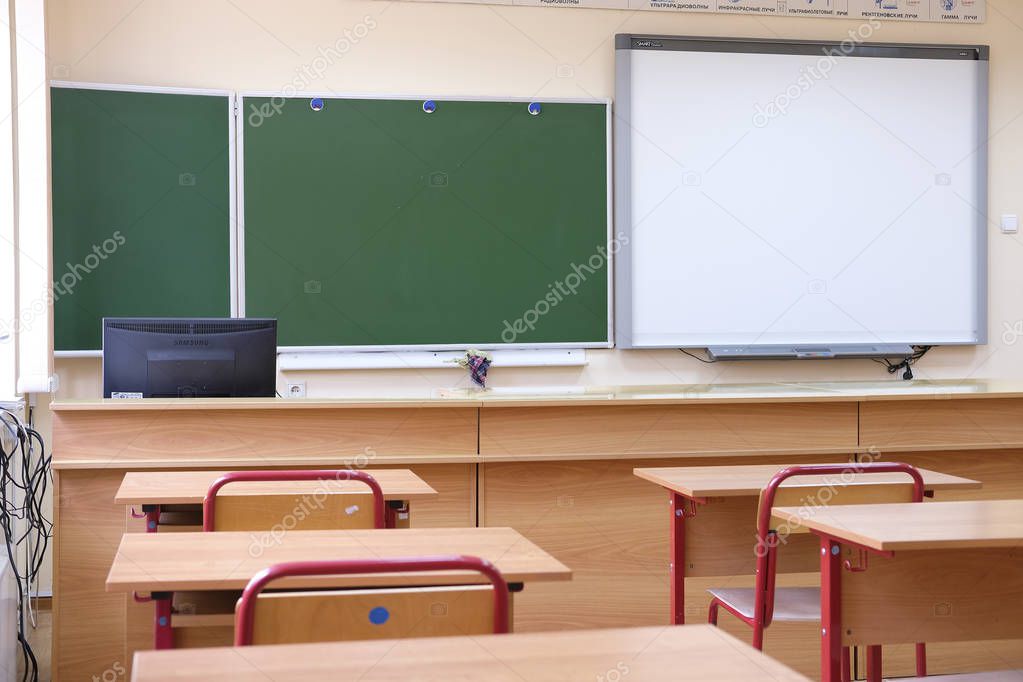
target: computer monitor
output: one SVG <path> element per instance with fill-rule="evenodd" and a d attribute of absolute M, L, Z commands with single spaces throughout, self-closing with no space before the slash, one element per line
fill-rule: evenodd
<path fill-rule="evenodd" d="M 163 318 L 103 318 L 103 362 L 104 398 L 273 397 L 276 391 L 276 319 L 199 318 L 195 319 Z"/>

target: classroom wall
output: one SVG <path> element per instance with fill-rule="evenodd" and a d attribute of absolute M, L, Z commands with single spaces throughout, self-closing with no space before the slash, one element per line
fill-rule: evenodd
<path fill-rule="evenodd" d="M 861 25 L 858 21 L 545 8 L 355 0 L 305 0 L 289 3 L 265 0 L 47 0 L 48 46 L 51 77 L 66 80 L 245 90 L 280 90 L 290 85 L 300 91 L 544 97 L 613 97 L 613 34 L 620 32 L 842 40 Z M 988 0 L 988 23 L 978 26 L 885 22 L 871 36 L 876 41 L 987 43 L 991 46 L 990 261 L 990 344 L 979 348 L 938 349 L 916 368 L 918 378 L 1022 377 L 1023 369 L 1023 307 L 1017 302 L 1023 289 L 1023 237 L 998 233 L 998 215 L 1023 212 L 1020 188 L 1023 184 L 1023 61 L 1023 6 L 1015 0 Z M 880 366 L 868 361 L 757 362 L 705 365 L 674 351 L 606 351 L 589 351 L 589 365 L 581 368 L 491 369 L 492 386 L 538 386 L 820 380 L 890 379 Z M 290 373 L 288 378 L 306 381 L 309 397 L 417 392 L 468 384 L 462 369 Z M 101 388 L 99 359 L 58 359 L 61 398 L 98 398 Z M 47 436 L 51 420 L 43 398 L 35 412 L 39 426 Z M 913 258 L 912 245 L 906 245 L 906 258 Z"/>
<path fill-rule="evenodd" d="M 48 0 L 49 52 L 53 77 L 69 80 L 238 89 L 279 90 L 290 85 L 299 91 L 548 97 L 613 97 L 613 34 L 623 32 L 842 40 L 861 25 L 859 21 L 653 12 L 348 0 L 305 0 L 291 4 L 267 0 L 89 0 Z M 1014 330 L 1023 331 L 1023 308 L 1016 301 L 1023 288 L 1023 237 L 1003 235 L 997 229 L 998 215 L 1022 211 L 1023 161 L 1015 151 L 1023 149 L 1023 19 L 1023 6 L 1012 0 L 988 0 L 988 23 L 977 26 L 887 22 L 872 32 L 871 40 L 991 44 L 990 345 L 974 348 L 938 349 L 918 365 L 918 378 L 1023 376 L 1023 346 Z M 609 351 L 589 351 L 589 366 L 569 369 L 491 369 L 491 385 L 577 385 L 876 379 L 890 378 L 879 365 L 868 361 L 763 362 L 704 365 L 675 351 Z M 462 370 L 308 372 L 288 374 L 307 383 L 308 396 L 367 394 L 467 385 Z M 100 395 L 99 360 L 58 360 L 62 397 L 92 397 Z M 906 258 L 913 258 L 912 245 L 906 245 Z"/>

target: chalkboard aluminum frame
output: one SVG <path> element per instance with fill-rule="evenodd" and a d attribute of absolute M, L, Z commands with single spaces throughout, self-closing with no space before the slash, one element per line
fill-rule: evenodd
<path fill-rule="evenodd" d="M 541 98 L 501 97 L 427 94 L 423 95 L 398 95 L 374 93 L 304 91 L 288 96 L 278 91 L 238 91 L 236 95 L 236 115 L 238 119 L 234 128 L 237 139 L 235 147 L 237 175 L 237 290 L 238 316 L 245 317 L 244 143 L 245 117 L 245 98 L 274 98 L 305 100 L 314 98 L 335 99 L 365 99 L 415 101 L 419 100 L 487 102 L 519 102 L 526 104 L 533 102 L 567 104 L 602 104 L 606 110 L 606 192 L 608 264 L 607 271 L 608 304 L 607 341 L 582 343 L 542 343 L 474 344 L 468 339 L 464 343 L 388 345 L 279 346 L 278 353 L 337 351 L 390 351 L 463 350 L 469 347 L 497 350 L 608 348 L 614 347 L 614 289 L 615 256 L 610 249 L 615 216 L 613 200 L 614 147 L 612 143 L 613 119 L 612 99 L 608 98 Z"/>
<path fill-rule="evenodd" d="M 171 94 L 225 97 L 228 103 L 228 119 L 229 213 L 229 283 L 230 313 L 231 317 L 239 317 L 238 293 L 238 233 L 239 229 L 237 209 L 238 203 L 237 194 L 236 113 L 237 105 L 236 92 L 229 90 L 120 84 L 110 84 L 53 80 L 48 83 L 50 88 L 58 88 L 158 94 Z M 85 357 L 102 357 L 102 350 L 54 350 L 54 358 Z"/>
<path fill-rule="evenodd" d="M 631 56 L 633 51 L 674 51 L 808 55 L 834 54 L 839 59 L 847 56 L 886 59 L 910 58 L 973 61 L 977 62 L 979 124 L 977 129 L 975 161 L 980 205 L 986 207 L 989 199 L 988 156 L 989 116 L 989 77 L 990 47 L 983 45 L 888 43 L 866 43 L 854 44 L 832 41 L 676 36 L 641 34 L 615 34 L 615 90 L 616 116 L 623 126 L 614 140 L 615 164 L 615 223 L 619 230 L 630 237 L 618 254 L 614 289 L 615 307 L 617 311 L 615 345 L 621 349 L 679 348 L 677 345 L 636 345 L 633 340 L 632 296 L 631 145 L 630 136 L 626 130 L 632 117 Z M 944 342 L 940 345 L 970 346 L 987 344 L 989 331 L 988 296 L 988 243 L 986 215 L 976 211 L 975 226 L 977 245 L 977 323 L 976 338 L 968 341 Z M 916 345 L 934 345 L 925 338 L 912 341 Z M 833 47 L 831 54 L 824 51 Z"/>

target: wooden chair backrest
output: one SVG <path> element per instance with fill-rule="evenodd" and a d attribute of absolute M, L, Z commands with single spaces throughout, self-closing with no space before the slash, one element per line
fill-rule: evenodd
<path fill-rule="evenodd" d="M 343 493 L 315 494 L 317 484 L 311 482 L 309 495 L 293 495 L 271 494 L 258 496 L 221 494 L 217 497 L 214 531 L 269 531 L 277 529 L 294 530 L 374 529 L 373 496 L 369 493 Z"/>
<path fill-rule="evenodd" d="M 904 503 L 913 502 L 913 483 L 857 483 L 843 484 L 839 482 L 831 486 L 791 486 L 782 485 L 775 494 L 774 507 L 804 507 L 809 515 L 816 507 L 863 504 Z M 788 534 L 809 533 L 806 528 L 772 515 L 771 524 L 772 529 L 784 528 Z M 756 509 L 759 509 L 763 496 L 762 492 Z"/>
<path fill-rule="evenodd" d="M 256 599 L 253 644 L 272 644 L 488 634 L 493 633 L 493 588 L 487 585 L 300 592 L 272 592 L 260 594 Z"/>

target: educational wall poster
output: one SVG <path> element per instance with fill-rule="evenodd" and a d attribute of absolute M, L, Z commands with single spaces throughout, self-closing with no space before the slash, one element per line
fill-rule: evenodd
<path fill-rule="evenodd" d="M 956 23 L 983 23 L 986 19 L 986 0 L 404 0 L 411 2 L 468 2 L 476 4 L 487 4 L 606 9 L 653 10 L 665 11 L 727 13 L 751 15 L 825 17 Z"/>

